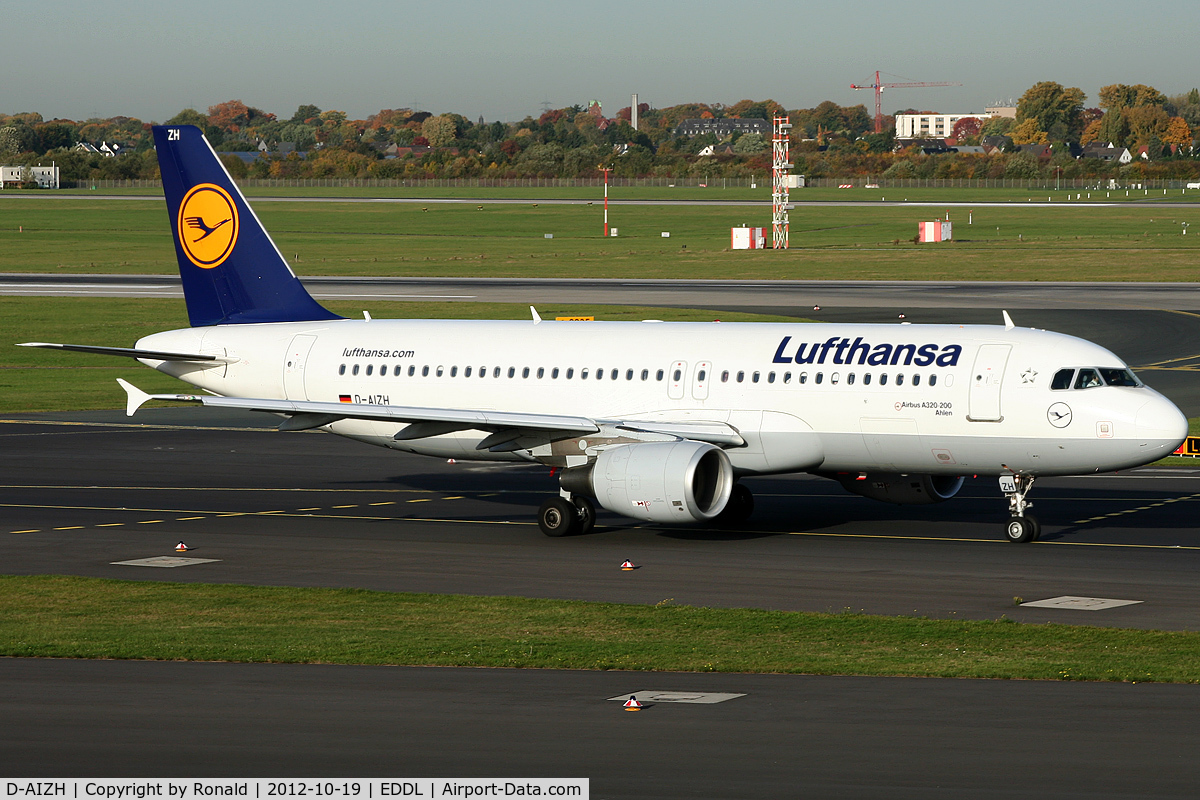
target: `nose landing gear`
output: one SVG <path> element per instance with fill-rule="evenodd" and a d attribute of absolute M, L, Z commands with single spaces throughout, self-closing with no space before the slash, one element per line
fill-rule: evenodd
<path fill-rule="evenodd" d="M 1035 480 L 1035 475 L 1017 473 L 1010 475 L 1004 475 L 999 478 L 1000 489 L 1008 499 L 1011 517 L 1005 528 L 1005 534 L 1007 541 L 1015 543 L 1025 543 L 1034 541 L 1040 536 L 1041 527 L 1036 518 L 1025 513 L 1033 504 L 1025 499 Z"/>

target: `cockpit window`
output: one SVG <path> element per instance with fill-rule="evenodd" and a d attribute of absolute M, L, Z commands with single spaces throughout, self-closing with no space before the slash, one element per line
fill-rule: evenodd
<path fill-rule="evenodd" d="M 1070 389 L 1075 370 L 1073 369 L 1060 369 L 1054 376 L 1051 387 L 1052 390 L 1063 390 Z"/>
<path fill-rule="evenodd" d="M 1100 373 L 1105 383 L 1109 386 L 1124 386 L 1135 387 L 1141 385 L 1137 378 L 1130 370 L 1117 368 L 1101 368 Z"/>
<path fill-rule="evenodd" d="M 1104 385 L 1096 369 L 1085 368 L 1079 370 L 1074 387 L 1076 389 L 1086 389 Z"/>

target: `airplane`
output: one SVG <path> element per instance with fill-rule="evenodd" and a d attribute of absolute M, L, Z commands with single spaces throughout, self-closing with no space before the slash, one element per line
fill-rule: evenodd
<path fill-rule="evenodd" d="M 319 305 L 300 283 L 198 127 L 155 126 L 153 132 L 191 328 L 154 333 L 125 348 L 32 342 L 33 346 L 130 357 L 205 391 L 201 394 L 148 394 L 122 379 L 130 417 L 148 400 L 169 400 L 279 414 L 283 432 L 316 429 L 394 450 L 444 458 L 537 463 L 555 468 L 561 490 L 538 510 L 538 525 L 549 537 L 586 532 L 595 524 L 596 506 L 633 519 L 669 524 L 740 523 L 751 515 L 754 500 L 742 477 L 806 472 L 832 479 L 854 494 L 898 504 L 938 503 L 954 497 L 969 474 L 995 477 L 1008 502 L 1007 541 L 1032 542 L 1042 531 L 1027 497 L 1037 477 L 1107 472 L 1140 466 L 1172 453 L 1185 439 L 1189 422 L 1170 400 L 1143 384 L 1116 354 L 1081 338 L 1014 325 L 1006 311 L 1001 325 L 599 322 L 543 321 L 532 306 L 529 321 L 345 319 Z"/>

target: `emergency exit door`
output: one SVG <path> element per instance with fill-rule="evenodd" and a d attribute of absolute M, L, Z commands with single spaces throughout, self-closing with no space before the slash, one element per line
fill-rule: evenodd
<path fill-rule="evenodd" d="M 285 360 L 284 381 L 285 397 L 290 400 L 308 400 L 304 379 L 305 365 L 312 347 L 316 340 L 316 336 L 303 334 L 294 336 L 288 348 Z"/>

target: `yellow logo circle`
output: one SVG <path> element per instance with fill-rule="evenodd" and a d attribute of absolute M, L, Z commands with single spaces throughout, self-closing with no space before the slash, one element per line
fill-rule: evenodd
<path fill-rule="evenodd" d="M 231 253 L 238 238 L 239 224 L 236 206 L 231 196 L 222 188 L 213 184 L 201 184 L 192 188 L 185 196 L 180 206 L 177 224 L 179 240 L 184 252 L 192 263 L 201 268 L 210 269 L 220 265 Z"/>

